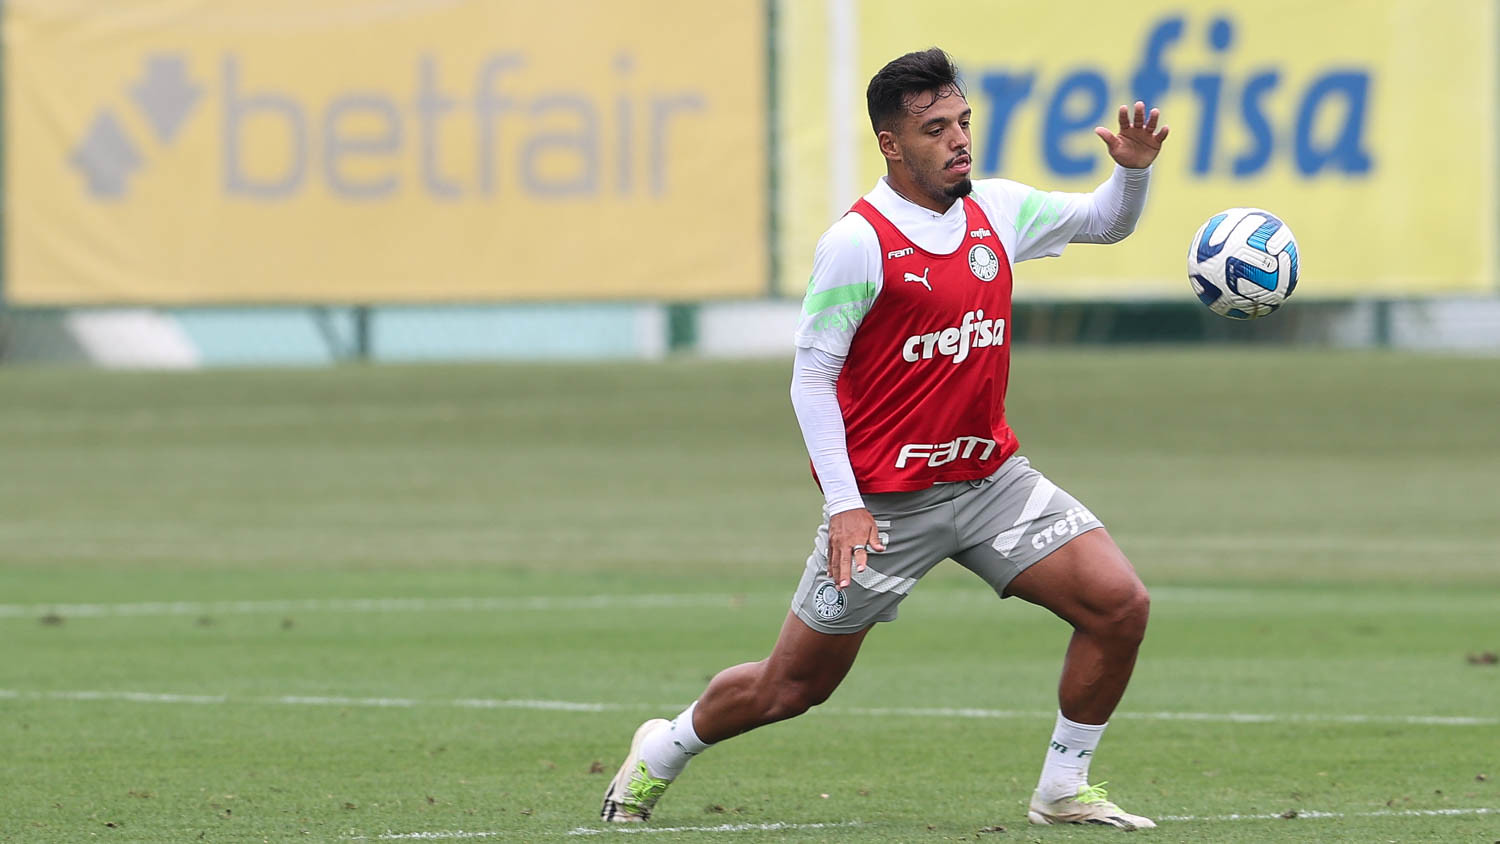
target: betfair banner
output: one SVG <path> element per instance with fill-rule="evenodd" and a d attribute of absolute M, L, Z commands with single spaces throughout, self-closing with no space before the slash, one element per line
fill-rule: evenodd
<path fill-rule="evenodd" d="M 412 301 L 697 298 L 760 294 L 766 287 L 765 8 L 761 0 L 531 3 L 527 0 L 118 0 L 9 0 L 5 5 L 6 298 L 20 304 Z"/>
<path fill-rule="evenodd" d="M 1155 170 L 1146 214 L 1132 238 L 1116 246 L 1073 246 L 1061 260 L 1031 262 L 1018 269 L 1019 297 L 1187 297 L 1185 262 L 1189 239 L 1206 218 L 1227 207 L 1260 206 L 1288 221 L 1299 239 L 1303 273 L 1298 297 L 1406 296 L 1495 289 L 1497 4 L 1488 0 L 1434 3 L 1423 0 L 1260 0 L 1256 3 L 1186 4 L 1173 0 L 1059 5 L 1010 1 L 930 0 L 917 13 L 899 0 L 834 0 L 816 7 L 789 3 L 787 18 L 792 28 L 781 93 L 789 139 L 783 158 L 783 293 L 800 295 L 817 235 L 885 171 L 864 108 L 863 87 L 886 60 L 937 44 L 956 56 L 971 103 L 976 176 L 1012 178 L 1048 190 L 1088 191 L 1106 177 L 1112 164 L 1092 129 L 1114 125 L 1117 106 L 1140 99 L 1160 108 L 1172 131 Z M 843 74 L 850 92 L 802 81 L 819 71 L 827 79 Z M 840 160 L 858 161 L 838 179 Z"/>

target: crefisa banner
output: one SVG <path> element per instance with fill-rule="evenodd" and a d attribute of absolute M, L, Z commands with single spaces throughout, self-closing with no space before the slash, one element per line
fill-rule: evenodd
<path fill-rule="evenodd" d="M 767 283 L 766 9 L 759 0 L 704 4 L 695 0 L 576 0 L 562 5 L 505 0 L 216 0 L 210 4 L 160 0 L 12 0 L 4 5 L 6 244 L 5 298 L 16 304 L 478 301 L 715 297 L 763 294 Z"/>
<path fill-rule="evenodd" d="M 1162 298 L 1187 296 L 1185 261 L 1191 236 L 1212 214 L 1231 207 L 1260 206 L 1282 217 L 1298 236 L 1303 263 L 1298 297 L 1403 296 L 1494 290 L 1496 274 L 1496 2 L 1429 3 L 1418 0 L 1278 0 L 1210 5 L 1167 2 L 1049 4 L 931 0 L 916 14 L 897 0 L 842 0 L 830 16 L 794 3 L 789 14 L 807 35 L 790 39 L 786 65 L 843 77 L 858 90 L 846 99 L 828 85 L 802 85 L 800 75 L 783 77 L 784 126 L 820 128 L 791 134 L 783 158 L 788 193 L 782 195 L 784 292 L 795 296 L 804 284 L 816 238 L 837 212 L 869 189 L 884 171 L 864 109 L 863 85 L 886 61 L 907 52 L 940 45 L 959 62 L 972 108 L 976 178 L 1005 177 L 1048 190 L 1089 191 L 1103 180 L 1113 166 L 1092 128 L 1115 125 L 1117 106 L 1140 99 L 1160 109 L 1172 132 L 1154 171 L 1148 208 L 1134 236 L 1117 246 L 1072 246 L 1062 259 L 1027 263 L 1018 270 L 1018 297 Z M 840 184 L 834 162 L 853 157 L 859 164 Z"/>

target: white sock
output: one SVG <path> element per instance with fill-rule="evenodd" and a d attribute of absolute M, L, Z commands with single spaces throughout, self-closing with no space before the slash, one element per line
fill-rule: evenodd
<path fill-rule="evenodd" d="M 1087 784 L 1089 765 L 1107 724 L 1091 725 L 1078 723 L 1068 719 L 1059 711 L 1053 734 L 1047 752 L 1037 790 L 1043 800 L 1050 801 L 1076 796 L 1079 788 Z"/>
<path fill-rule="evenodd" d="M 693 715 L 696 705 L 696 701 L 672 721 L 667 729 L 658 730 L 646 738 L 642 744 L 640 756 L 653 776 L 668 780 L 674 780 L 692 758 L 710 746 L 698 738 L 693 723 Z"/>

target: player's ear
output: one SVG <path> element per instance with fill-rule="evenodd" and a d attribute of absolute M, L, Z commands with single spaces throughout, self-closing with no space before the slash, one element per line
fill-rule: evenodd
<path fill-rule="evenodd" d="M 876 133 L 879 148 L 883 157 L 889 161 L 901 161 L 903 157 L 895 132 L 891 130 L 882 130 Z"/>

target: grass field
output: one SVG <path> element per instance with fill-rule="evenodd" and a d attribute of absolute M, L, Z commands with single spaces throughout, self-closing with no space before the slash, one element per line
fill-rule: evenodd
<path fill-rule="evenodd" d="M 666 795 L 648 833 L 598 825 L 598 799 L 640 719 L 678 712 L 719 668 L 766 654 L 810 546 L 819 506 L 786 395 L 787 364 L 661 363 L 161 374 L 0 369 L 0 839 L 17 841 L 558 840 L 734 841 L 1066 841 L 1114 839 L 1111 829 L 1028 827 L 1023 811 L 1049 736 L 1065 625 L 1022 602 L 1000 602 L 958 566 L 940 567 L 869 641 L 849 680 L 823 708 L 708 751 Z M 1018 353 L 1010 409 L 1025 455 L 1106 521 L 1153 591 L 1153 619 L 1136 678 L 1093 766 L 1122 804 L 1162 824 L 1135 836 L 1156 841 L 1500 841 L 1500 667 L 1476 659 L 1500 647 L 1500 360 L 1239 349 Z"/>

